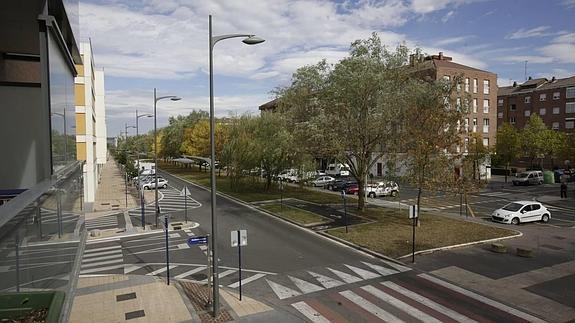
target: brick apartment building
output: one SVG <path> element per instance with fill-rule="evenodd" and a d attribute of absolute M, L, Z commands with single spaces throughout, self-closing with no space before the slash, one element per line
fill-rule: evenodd
<path fill-rule="evenodd" d="M 511 86 L 503 87 L 499 88 L 497 106 L 497 124 L 499 128 L 506 121 L 519 129 L 523 129 L 527 123 L 529 118 L 533 114 L 538 114 L 543 120 L 547 127 L 559 131 L 573 131 L 575 124 L 575 76 L 567 78 L 557 79 L 554 77 L 550 80 L 543 78 L 533 79 L 531 78 L 522 84 L 515 83 Z"/>
<path fill-rule="evenodd" d="M 468 115 L 465 120 L 465 127 L 470 132 L 482 133 L 483 143 L 485 146 L 492 147 L 495 145 L 496 135 L 496 113 L 495 104 L 497 97 L 497 74 L 457 63 L 453 62 L 451 57 L 445 56 L 441 52 L 437 55 L 426 56 L 418 66 L 418 74 L 427 79 L 452 81 L 457 77 L 461 77 L 461 83 L 456 86 L 455 96 L 457 104 L 462 104 L 466 103 L 469 108 Z M 469 138 L 465 136 L 465 142 L 468 142 Z M 412 63 L 415 58 L 412 58 Z"/>

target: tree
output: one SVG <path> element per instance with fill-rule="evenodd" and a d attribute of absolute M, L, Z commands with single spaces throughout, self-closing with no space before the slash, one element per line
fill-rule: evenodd
<path fill-rule="evenodd" d="M 204 119 L 198 121 L 194 126 L 185 128 L 180 151 L 188 155 L 204 157 L 211 157 L 210 119 Z M 216 159 L 218 159 L 221 154 L 223 143 L 226 137 L 225 128 L 221 123 L 216 122 L 215 134 L 216 146 Z"/>
<path fill-rule="evenodd" d="M 407 68 L 408 52 L 407 47 L 399 46 L 392 52 L 382 45 L 378 36 L 374 33 L 369 39 L 356 41 L 351 44 L 350 55 L 331 67 L 323 61 L 318 64 L 298 69 L 292 78 L 292 85 L 278 91 L 280 111 L 286 114 L 297 142 L 305 143 L 310 154 L 317 156 L 316 150 L 322 155 L 333 155 L 338 161 L 349 165 L 351 174 L 358 183 L 359 191 L 358 208 L 363 210 L 365 203 L 365 187 L 368 171 L 379 158 L 384 155 L 390 140 L 398 135 L 398 127 L 389 126 L 398 120 L 407 97 L 405 89 L 410 80 Z"/>
<path fill-rule="evenodd" d="M 240 117 L 232 119 L 228 126 L 228 135 L 227 139 L 223 145 L 220 162 L 220 167 L 226 167 L 228 175 L 230 179 L 230 187 L 233 189 L 239 189 L 243 174 L 242 170 L 249 170 L 259 166 L 259 160 L 260 156 L 256 142 L 254 139 L 255 135 L 255 129 L 257 120 L 253 117 L 248 115 L 244 115 Z"/>
<path fill-rule="evenodd" d="M 540 158 L 544 155 L 546 143 L 545 141 L 546 133 L 546 127 L 542 119 L 536 114 L 532 114 L 529 119 L 528 123 L 525 127 L 521 132 L 522 144 L 522 149 L 524 153 L 530 160 L 531 167 L 535 166 L 534 165 L 535 158 Z"/>
<path fill-rule="evenodd" d="M 504 123 L 497 131 L 496 144 L 496 154 L 501 162 L 505 165 L 505 183 L 507 183 L 507 179 L 509 167 L 510 163 L 521 157 L 521 140 L 519 134 L 515 128 L 508 123 Z"/>
<path fill-rule="evenodd" d="M 481 178 L 480 165 L 486 161 L 490 154 L 489 147 L 484 146 L 483 141 L 483 136 L 479 133 L 473 133 L 468 137 L 469 142 L 467 147 L 468 151 L 465 157 L 466 161 L 470 162 L 472 170 L 472 176 L 473 181 L 480 182 Z"/>
<path fill-rule="evenodd" d="M 551 129 L 546 129 L 542 136 L 543 136 L 545 144 L 543 150 L 543 154 L 544 158 L 549 158 L 550 163 L 552 168 L 555 166 L 554 161 L 561 153 L 561 152 L 567 144 L 567 138 L 565 133 L 556 131 Z"/>
<path fill-rule="evenodd" d="M 420 205 L 422 189 L 436 188 L 452 184 L 456 180 L 455 167 L 461 156 L 457 151 L 456 147 L 460 147 L 464 128 L 459 126 L 463 123 L 463 118 L 466 107 L 454 109 L 452 93 L 457 80 L 452 83 L 442 81 L 438 82 L 415 81 L 409 90 L 411 97 L 411 102 L 405 114 L 402 135 L 404 139 L 403 147 L 407 155 L 406 162 L 408 172 L 407 179 L 418 188 L 417 202 L 418 210 Z"/>

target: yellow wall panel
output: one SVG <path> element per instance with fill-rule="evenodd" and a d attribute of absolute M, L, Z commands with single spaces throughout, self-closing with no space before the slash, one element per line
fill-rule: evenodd
<path fill-rule="evenodd" d="M 80 77 L 84 76 L 84 66 L 80 64 L 76 64 L 75 66 L 78 73 L 78 75 L 76 76 Z"/>
<path fill-rule="evenodd" d="M 77 154 L 77 160 L 81 160 L 85 161 L 86 159 L 86 143 L 84 142 L 78 142 L 77 144 L 76 142 Z"/>
<path fill-rule="evenodd" d="M 86 133 L 86 128 L 85 113 L 76 113 L 76 134 L 79 135 L 85 135 Z"/>
<path fill-rule="evenodd" d="M 80 106 L 85 106 L 85 85 L 83 84 L 75 84 L 75 105 Z"/>

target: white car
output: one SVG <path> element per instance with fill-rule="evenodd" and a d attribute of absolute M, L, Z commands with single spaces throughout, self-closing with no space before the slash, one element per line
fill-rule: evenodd
<path fill-rule="evenodd" d="M 509 203 L 503 207 L 494 211 L 491 216 L 493 221 L 516 225 L 520 223 L 537 221 L 548 222 L 551 217 L 549 210 L 545 206 L 538 202 L 532 201 L 517 201 L 515 202 Z"/>
<path fill-rule="evenodd" d="M 142 185 L 142 188 L 148 190 L 155 188 L 155 180 L 153 177 L 150 181 L 146 182 Z M 161 188 L 167 188 L 168 181 L 166 179 L 162 178 L 158 178 L 158 187 Z"/>
<path fill-rule="evenodd" d="M 312 181 L 311 180 L 311 185 L 315 186 L 313 187 L 317 187 L 319 186 L 323 187 L 332 182 L 336 179 L 335 178 L 330 176 L 321 176 L 316 179 Z"/>

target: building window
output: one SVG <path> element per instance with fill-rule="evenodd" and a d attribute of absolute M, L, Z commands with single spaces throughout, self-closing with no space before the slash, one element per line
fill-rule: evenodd
<path fill-rule="evenodd" d="M 553 122 L 552 125 L 552 129 L 555 130 L 559 130 L 559 122 Z"/>
<path fill-rule="evenodd" d="M 478 100 L 479 99 L 475 98 L 473 100 L 473 113 L 477 113 L 478 104 Z"/>
<path fill-rule="evenodd" d="M 515 104 L 511 104 L 510 107 L 510 111 L 515 111 L 516 109 L 516 105 Z"/>
<path fill-rule="evenodd" d="M 489 99 L 484 99 L 483 102 L 483 113 L 489 113 Z"/>
<path fill-rule="evenodd" d="M 556 114 L 560 114 L 560 108 L 558 107 L 554 107 L 553 110 L 553 112 L 551 113 Z"/>
<path fill-rule="evenodd" d="M 545 115 L 546 113 L 546 108 L 540 108 L 539 113 L 541 115 Z"/>
<path fill-rule="evenodd" d="M 461 111 L 461 98 L 457 97 L 459 98 L 456 98 L 456 107 L 457 111 Z"/>
<path fill-rule="evenodd" d="M 530 98 L 530 96 L 526 96 L 524 99 L 525 104 L 526 103 L 530 103 L 531 96 Z"/>
<path fill-rule="evenodd" d="M 478 81 L 477 79 L 473 79 L 473 93 L 477 93 L 478 89 Z"/>
<path fill-rule="evenodd" d="M 566 103 L 565 113 L 575 113 L 575 102 L 568 102 L 570 103 Z"/>
<path fill-rule="evenodd" d="M 478 124 L 477 118 L 473 118 L 473 125 L 472 132 L 477 132 L 477 128 Z"/>
<path fill-rule="evenodd" d="M 498 117 L 499 119 L 503 118 L 503 112 L 498 112 Z"/>
<path fill-rule="evenodd" d="M 530 110 L 525 110 L 524 115 L 525 117 L 529 117 L 531 114 Z"/>
<path fill-rule="evenodd" d="M 469 130 L 469 118 L 466 118 L 464 121 L 464 127 L 466 132 L 470 131 Z"/>
<path fill-rule="evenodd" d="M 511 125 L 515 125 L 516 123 L 516 119 L 515 117 L 511 117 L 509 118 L 509 122 Z"/>
<path fill-rule="evenodd" d="M 483 138 L 483 146 L 488 147 L 489 145 L 489 138 Z"/>
<path fill-rule="evenodd" d="M 568 87 L 570 88 L 566 88 L 566 98 L 574 98 L 575 96 L 575 87 Z"/>
<path fill-rule="evenodd" d="M 488 133 L 489 131 L 489 120 L 488 118 L 484 118 L 483 121 L 483 133 Z"/>
<path fill-rule="evenodd" d="M 546 101 L 546 94 L 542 93 L 544 94 L 540 94 L 539 99 L 541 101 Z"/>
<path fill-rule="evenodd" d="M 575 120 L 570 120 L 565 122 L 565 128 L 568 129 L 573 129 L 575 125 Z"/>
<path fill-rule="evenodd" d="M 464 140 L 464 152 L 466 153 L 468 152 L 469 138 L 466 137 Z"/>
<path fill-rule="evenodd" d="M 443 81 L 444 80 L 448 82 L 450 82 L 450 76 L 446 75 L 444 75 L 443 77 Z"/>
<path fill-rule="evenodd" d="M 461 90 L 461 83 L 459 82 L 458 81 L 456 85 L 456 89 L 459 93 Z"/>
<path fill-rule="evenodd" d="M 465 92 L 469 92 L 470 81 L 469 78 L 465 78 Z"/>
<path fill-rule="evenodd" d="M 503 101 L 505 100 L 501 99 L 498 99 L 498 106 L 503 106 Z"/>
<path fill-rule="evenodd" d="M 554 92 L 553 95 L 553 100 L 557 100 L 560 99 L 560 92 Z"/>
<path fill-rule="evenodd" d="M 489 80 L 484 80 L 483 83 L 483 92 L 484 94 L 488 94 L 490 93 L 489 84 Z"/>

